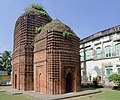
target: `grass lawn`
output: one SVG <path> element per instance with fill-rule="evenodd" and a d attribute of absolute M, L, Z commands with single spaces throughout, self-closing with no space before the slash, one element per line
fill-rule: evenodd
<path fill-rule="evenodd" d="M 34 100 L 34 99 L 28 96 L 22 94 L 16 95 L 14 95 L 8 94 L 4 92 L 0 92 L 0 100 Z"/>
<path fill-rule="evenodd" d="M 100 90 L 104 91 L 101 93 L 94 94 L 83 96 L 76 97 L 65 99 L 63 100 L 120 100 L 120 90 L 114 90 L 107 88 L 101 88 Z M 21 94 L 17 95 L 14 95 L 8 94 L 5 92 L 0 92 L 0 100 L 35 100 L 35 99 L 26 95 Z M 0 88 L 2 88 L 1 86 Z"/>
<path fill-rule="evenodd" d="M 66 99 L 63 100 L 120 100 L 120 90 L 115 90 L 104 88 L 100 89 L 104 92 L 90 95 L 77 97 Z"/>

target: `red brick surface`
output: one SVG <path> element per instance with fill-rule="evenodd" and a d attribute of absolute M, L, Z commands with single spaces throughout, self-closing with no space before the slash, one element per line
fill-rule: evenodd
<path fill-rule="evenodd" d="M 63 35 L 63 31 L 68 31 L 69 28 L 67 26 L 63 25 L 58 21 L 58 23 L 52 22 L 55 24 L 55 28 L 53 24 L 49 24 L 43 28 L 42 32 L 40 33 L 35 37 L 35 27 L 42 26 L 51 21 L 50 19 L 35 13 L 28 13 L 20 16 L 17 21 L 15 26 L 14 35 L 14 42 L 13 59 L 12 64 L 13 62 L 12 75 L 12 80 L 13 88 L 26 91 L 29 90 L 33 90 L 39 92 L 41 92 L 47 94 L 62 94 L 68 92 L 79 91 L 80 89 L 80 63 L 79 48 L 80 42 L 79 44 L 79 39 L 78 37 L 74 35 L 69 35 L 66 39 Z M 32 44 L 34 44 L 34 50 L 32 45 Z"/>
<path fill-rule="evenodd" d="M 35 33 L 35 28 L 46 24 L 47 23 L 51 21 L 52 20 L 39 14 L 35 12 L 28 12 L 30 13 L 25 13 L 19 17 L 17 21 L 16 22 L 14 32 L 14 47 L 12 59 L 13 58 L 12 64 L 13 62 L 12 73 L 12 78 L 13 88 L 15 88 L 21 90 L 32 90 L 34 89 L 34 85 L 33 70 L 34 56 L 33 49 Z"/>
<path fill-rule="evenodd" d="M 53 31 L 47 32 L 47 31 L 42 33 L 42 32 L 38 35 L 36 36 L 34 46 L 34 90 L 38 92 L 41 92 L 47 94 L 62 94 L 68 92 L 79 91 L 80 89 L 80 69 L 79 44 L 79 38 L 70 35 L 68 38 L 64 38 L 62 34 L 63 33 Z M 69 73 L 71 76 L 71 83 L 67 83 L 67 79 L 66 78 Z M 71 84 L 71 87 L 68 86 Z M 69 88 L 71 89 L 69 91 L 68 87 Z"/>

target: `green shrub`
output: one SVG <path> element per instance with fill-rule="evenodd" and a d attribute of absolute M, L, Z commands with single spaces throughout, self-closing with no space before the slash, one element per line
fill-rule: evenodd
<path fill-rule="evenodd" d="M 118 85 L 119 88 L 120 86 L 120 74 L 114 73 L 108 77 L 109 81 L 111 82 L 111 81 Z"/>
<path fill-rule="evenodd" d="M 35 27 L 35 35 L 36 35 L 41 32 L 42 28 L 43 27 Z"/>
<path fill-rule="evenodd" d="M 63 37 L 66 38 L 69 36 L 69 32 L 65 31 L 64 33 L 63 31 Z"/>

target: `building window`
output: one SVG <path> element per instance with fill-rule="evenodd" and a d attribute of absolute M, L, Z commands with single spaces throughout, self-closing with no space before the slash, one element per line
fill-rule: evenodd
<path fill-rule="evenodd" d="M 98 47 L 96 49 L 96 56 L 97 58 L 101 58 L 101 49 L 102 48 Z"/>
<path fill-rule="evenodd" d="M 80 60 L 83 61 L 84 61 L 84 51 L 81 51 L 80 54 Z"/>
<path fill-rule="evenodd" d="M 89 60 L 91 58 L 90 55 L 90 50 L 86 50 L 86 60 Z"/>
<path fill-rule="evenodd" d="M 120 74 L 120 68 L 117 69 L 118 74 Z"/>
<path fill-rule="evenodd" d="M 105 49 L 105 57 L 107 58 L 112 57 L 112 53 L 111 46 L 106 46 Z"/>
<path fill-rule="evenodd" d="M 115 47 L 116 56 L 120 56 L 120 44 L 116 44 Z"/>
<path fill-rule="evenodd" d="M 109 76 L 112 74 L 113 69 L 111 68 L 107 69 L 106 70 L 106 75 Z"/>

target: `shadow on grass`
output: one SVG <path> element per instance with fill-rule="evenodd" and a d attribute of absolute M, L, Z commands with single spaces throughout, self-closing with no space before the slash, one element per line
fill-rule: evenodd
<path fill-rule="evenodd" d="M 103 86 L 99 86 L 95 87 L 85 86 L 87 87 L 83 87 L 82 86 L 81 91 L 90 90 L 94 90 L 102 88 L 105 88 Z"/>

